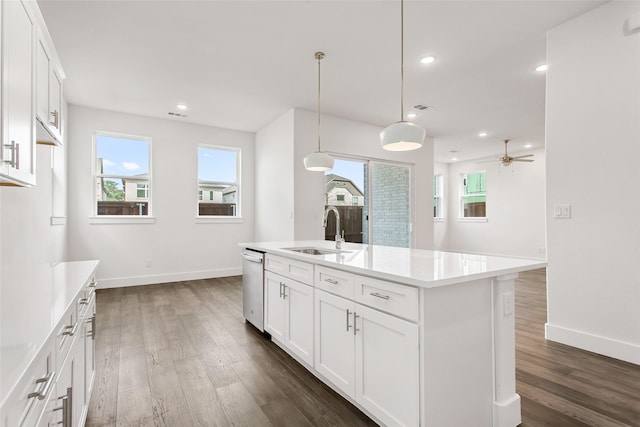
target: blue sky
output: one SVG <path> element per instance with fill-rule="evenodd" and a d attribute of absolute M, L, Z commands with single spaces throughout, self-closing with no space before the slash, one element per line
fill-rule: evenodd
<path fill-rule="evenodd" d="M 206 181 L 236 182 L 237 178 L 237 157 L 238 153 L 234 151 L 221 150 L 198 147 L 198 179 Z"/>
<path fill-rule="evenodd" d="M 333 169 L 324 173 L 327 174 L 334 174 L 346 178 L 350 179 L 360 190 L 364 192 L 364 164 L 361 162 L 337 159 L 336 160 Z"/>
<path fill-rule="evenodd" d="M 132 176 L 149 173 L 149 142 L 136 139 L 130 139 L 101 135 L 96 136 L 96 151 L 97 157 L 103 159 L 103 174 L 108 175 Z"/>

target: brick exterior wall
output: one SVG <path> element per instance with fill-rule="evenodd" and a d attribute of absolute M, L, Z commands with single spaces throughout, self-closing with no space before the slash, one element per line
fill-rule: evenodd
<path fill-rule="evenodd" d="M 371 168 L 373 193 L 373 215 L 374 244 L 399 247 L 409 247 L 410 241 L 409 227 L 410 223 L 410 171 L 408 167 L 384 164 L 373 164 Z"/>

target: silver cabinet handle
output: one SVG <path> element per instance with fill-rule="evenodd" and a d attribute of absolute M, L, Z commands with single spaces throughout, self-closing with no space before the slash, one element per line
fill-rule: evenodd
<path fill-rule="evenodd" d="M 16 163 L 16 155 L 17 149 L 16 147 L 18 146 L 14 140 L 12 140 L 10 144 L 3 144 L 3 148 L 8 149 L 11 151 L 11 156 L 10 160 L 3 160 L 3 163 L 8 163 L 11 167 L 16 168 L 17 168 Z M 4 154 L 3 157 L 4 159 Z"/>
<path fill-rule="evenodd" d="M 37 396 L 39 400 L 43 400 L 47 395 L 53 384 L 53 380 L 55 376 L 55 371 L 51 371 L 46 376 L 35 381 L 36 384 L 45 383 L 41 390 L 34 392 L 28 394 L 27 398 L 30 399 Z"/>
<path fill-rule="evenodd" d="M 280 282 L 280 290 L 279 297 L 282 298 L 283 296 L 283 289 L 284 283 Z"/>
<path fill-rule="evenodd" d="M 348 332 L 351 325 L 349 323 L 350 310 L 348 308 L 346 311 L 346 331 Z"/>
<path fill-rule="evenodd" d="M 54 119 L 49 122 L 56 128 L 59 129 L 59 112 L 56 110 L 52 111 L 54 112 L 50 112 L 50 114 L 53 118 Z"/>
<path fill-rule="evenodd" d="M 85 305 L 88 304 L 88 298 L 82 298 L 79 300 L 79 304 Z"/>
<path fill-rule="evenodd" d="M 72 387 L 67 387 L 67 393 L 64 395 L 57 398 L 62 401 L 62 406 L 52 409 L 54 411 L 62 410 L 62 418 L 63 418 L 61 423 L 63 427 L 72 427 L 73 410 L 72 405 L 72 396 L 73 392 Z"/>
<path fill-rule="evenodd" d="M 329 283 L 334 284 L 334 285 L 340 283 L 337 280 L 325 278 L 324 281 Z"/>
<path fill-rule="evenodd" d="M 353 332 L 355 337 L 356 334 L 358 330 L 359 331 L 361 330 L 357 328 L 357 318 L 361 316 L 357 315 L 355 311 L 353 313 L 354 319 L 353 329 L 355 330 Z"/>
<path fill-rule="evenodd" d="M 89 288 L 96 288 L 97 286 L 97 282 L 95 281 L 93 281 L 86 286 Z"/>
<path fill-rule="evenodd" d="M 285 284 L 283 284 L 283 299 L 286 299 L 287 297 L 286 290 L 288 286 Z"/>
<path fill-rule="evenodd" d="M 62 335 L 74 336 L 77 331 L 78 327 L 78 322 L 77 322 L 73 325 L 67 325 L 63 328 L 65 329 L 62 333 Z"/>
<path fill-rule="evenodd" d="M 245 260 L 256 263 L 261 263 L 263 262 L 263 258 L 262 257 L 258 257 L 252 256 L 246 253 L 243 253 L 242 255 Z"/>
<path fill-rule="evenodd" d="M 91 319 L 91 336 L 92 340 L 95 340 L 96 330 L 96 315 L 95 312 Z"/>
<path fill-rule="evenodd" d="M 386 300 L 389 300 L 390 298 L 391 297 L 387 295 L 383 295 L 376 292 L 371 292 L 370 295 L 372 296 Z"/>

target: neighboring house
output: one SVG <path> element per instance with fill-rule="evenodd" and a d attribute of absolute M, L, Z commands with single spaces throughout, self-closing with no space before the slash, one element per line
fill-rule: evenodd
<path fill-rule="evenodd" d="M 199 181 L 198 184 L 198 201 L 217 203 L 236 203 L 236 199 L 237 187 L 232 185 L 222 184 L 217 182 Z"/>
<path fill-rule="evenodd" d="M 139 200 L 148 201 L 149 199 L 149 178 L 147 173 L 138 175 L 126 178 L 122 178 L 122 180 L 124 191 L 124 201 L 141 201 Z"/>
<path fill-rule="evenodd" d="M 364 195 L 360 189 L 349 179 L 333 174 L 329 174 L 325 176 L 325 188 L 326 204 L 336 206 L 364 206 Z"/>

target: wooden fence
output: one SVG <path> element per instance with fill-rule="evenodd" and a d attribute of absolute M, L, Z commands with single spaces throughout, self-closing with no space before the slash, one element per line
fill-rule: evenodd
<path fill-rule="evenodd" d="M 236 205 L 229 203 L 199 202 L 198 207 L 199 212 L 199 216 L 236 216 Z"/>
<path fill-rule="evenodd" d="M 340 214 L 341 229 L 344 229 L 344 237 L 346 242 L 362 243 L 363 239 L 363 217 L 362 219 L 363 210 L 363 206 L 335 206 Z M 328 218 L 327 225 L 325 229 L 325 240 L 334 240 L 336 228 L 336 221 L 334 213 L 330 213 Z"/>
<path fill-rule="evenodd" d="M 98 215 L 110 215 L 114 216 L 129 215 L 137 216 L 144 215 L 148 215 L 148 202 L 137 202 L 115 201 L 98 201 Z"/>

